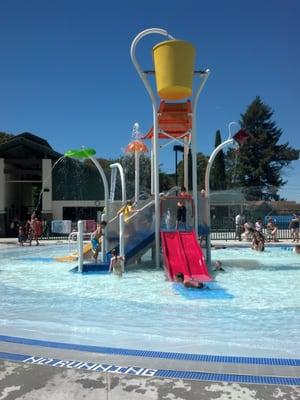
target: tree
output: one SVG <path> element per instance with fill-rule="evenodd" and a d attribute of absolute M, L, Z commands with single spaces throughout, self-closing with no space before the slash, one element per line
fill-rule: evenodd
<path fill-rule="evenodd" d="M 135 193 L 135 155 L 133 154 L 122 155 L 119 159 L 113 160 L 110 162 L 119 162 L 122 166 L 124 170 L 126 184 L 127 198 L 129 199 L 133 197 Z M 151 162 L 149 157 L 142 153 L 139 158 L 140 174 L 140 191 L 144 191 L 150 194 L 151 178 Z M 120 192 L 120 183 L 117 179 L 116 190 L 116 197 Z"/>
<path fill-rule="evenodd" d="M 205 172 L 208 160 L 207 156 L 200 152 L 198 153 L 197 154 L 197 190 L 199 191 L 205 188 Z M 191 190 L 192 186 L 192 161 L 190 153 L 189 155 L 188 170 L 189 190 Z M 183 185 L 183 161 L 180 161 L 178 165 L 178 176 L 182 178 L 179 181 L 180 185 Z"/>
<path fill-rule="evenodd" d="M 260 97 L 256 97 L 241 116 L 240 124 L 242 128 L 250 134 L 250 138 L 239 150 L 235 163 L 232 159 L 234 152 L 228 152 L 228 157 L 231 158 L 231 168 L 235 169 L 235 172 L 231 169 L 231 173 L 235 175 L 235 180 L 234 185 L 242 187 L 246 195 L 249 200 L 278 200 L 278 190 L 287 183 L 281 177 L 283 168 L 288 167 L 291 161 L 299 159 L 299 151 L 290 147 L 288 143 L 280 144 L 278 142 L 282 135 L 282 131 L 272 119 L 274 112 L 269 106 L 263 103 Z M 226 166 L 230 169 L 230 159 Z"/>
<path fill-rule="evenodd" d="M 210 175 L 210 186 L 212 190 L 225 190 L 226 188 L 226 178 L 225 163 L 225 159 L 223 150 L 221 150 L 214 159 Z M 216 148 L 222 143 L 221 134 L 220 130 L 216 130 L 215 141 L 215 148 Z"/>
<path fill-rule="evenodd" d="M 14 135 L 6 133 L 7 132 L 0 132 L 0 144 L 6 143 L 8 141 L 14 137 Z"/>

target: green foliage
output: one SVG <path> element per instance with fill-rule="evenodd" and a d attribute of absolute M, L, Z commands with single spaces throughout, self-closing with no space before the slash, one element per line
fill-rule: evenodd
<path fill-rule="evenodd" d="M 197 154 L 197 177 L 198 175 L 197 183 L 197 187 L 198 191 L 200 191 L 205 188 L 205 173 L 209 157 L 200 152 L 198 153 Z M 188 178 L 191 179 L 193 178 Z"/>
<path fill-rule="evenodd" d="M 249 200 L 278 200 L 278 190 L 286 183 L 282 178 L 282 170 L 286 167 L 294 160 L 299 159 L 299 151 L 290 147 L 288 143 L 280 144 L 278 143 L 282 134 L 282 130 L 278 128 L 272 118 L 274 113 L 272 109 L 267 105 L 263 103 L 260 97 L 256 97 L 253 102 L 249 105 L 245 113 L 241 115 L 240 126 L 251 135 L 250 139 L 240 148 L 237 157 L 235 152 L 231 150 L 227 155 L 227 169 L 234 178 L 231 186 L 238 186 L 243 187 L 246 195 Z"/>
<path fill-rule="evenodd" d="M 159 178 L 160 188 L 160 192 L 167 191 L 176 185 L 176 181 L 175 176 L 174 174 L 168 174 L 164 172 L 160 171 Z"/>
<path fill-rule="evenodd" d="M 126 184 L 127 198 L 131 199 L 134 195 L 135 189 L 135 158 L 134 154 L 128 154 L 121 157 L 115 160 L 110 160 L 110 163 L 115 162 L 119 162 L 123 167 L 125 176 Z M 140 165 L 140 190 L 150 194 L 151 188 L 151 162 L 150 157 L 144 154 L 141 154 L 139 159 Z M 173 176 L 163 172 L 160 169 L 160 191 L 168 190 L 175 185 L 175 180 Z M 117 179 L 116 188 L 116 198 L 120 198 L 121 194 L 121 188 L 120 181 L 121 180 Z"/>
<path fill-rule="evenodd" d="M 115 160 L 111 160 L 111 162 L 117 162 L 121 164 L 124 170 L 126 185 L 126 194 L 128 199 L 132 198 L 135 193 L 135 154 L 126 154 Z M 144 154 L 141 154 L 139 159 L 140 171 L 140 191 L 144 191 L 150 193 L 151 181 L 151 165 L 150 158 Z M 121 188 L 120 181 L 118 178 L 116 186 L 116 198 L 121 198 Z"/>
<path fill-rule="evenodd" d="M 7 132 L 0 132 L 0 144 L 6 143 L 8 141 L 14 137 L 14 135 L 6 133 Z"/>
<path fill-rule="evenodd" d="M 210 186 L 211 190 L 225 190 L 227 185 L 226 184 L 225 158 L 223 150 L 221 150 L 216 156 L 213 163 L 210 175 Z M 215 141 L 215 148 L 216 148 L 222 143 L 221 134 L 220 130 L 216 130 Z"/>
<path fill-rule="evenodd" d="M 205 172 L 208 160 L 207 156 L 200 152 L 198 153 L 197 154 L 197 185 L 198 191 L 202 190 L 205 186 Z M 179 185 L 183 185 L 183 161 L 180 161 L 178 165 L 178 169 Z M 192 183 L 192 161 L 190 156 L 189 158 L 188 178 L 189 182 L 189 188 L 191 191 Z"/>

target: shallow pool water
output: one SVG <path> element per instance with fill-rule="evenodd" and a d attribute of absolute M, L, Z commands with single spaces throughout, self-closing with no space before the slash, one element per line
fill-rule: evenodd
<path fill-rule="evenodd" d="M 222 260 L 226 272 L 216 275 L 217 285 L 227 296 L 211 296 L 198 299 L 188 299 L 176 291 L 173 284 L 166 280 L 162 269 L 135 267 L 120 278 L 107 274 L 81 274 L 69 272 L 77 263 L 58 263 L 51 260 L 53 256 L 67 254 L 67 246 L 41 246 L 1 250 L 0 285 L 0 334 L 30 338 L 72 343 L 154 350 L 250 356 L 300 357 L 300 291 L 299 287 L 300 269 L 300 256 L 287 249 L 279 248 L 269 248 L 263 253 L 256 253 L 249 249 L 221 249 L 212 251 L 212 260 Z"/>

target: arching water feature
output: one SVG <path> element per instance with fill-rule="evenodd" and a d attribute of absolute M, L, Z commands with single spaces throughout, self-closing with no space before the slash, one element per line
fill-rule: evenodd
<path fill-rule="evenodd" d="M 48 174 L 45 180 L 43 181 L 41 190 L 39 194 L 37 202 L 34 206 L 34 212 L 37 212 L 39 208 L 41 205 L 42 196 L 45 190 L 46 186 L 46 185 L 49 181 L 50 178 L 52 178 L 52 175 L 55 168 L 59 163 L 65 159 L 65 156 L 61 156 L 52 166 L 52 167 L 48 173 Z"/>

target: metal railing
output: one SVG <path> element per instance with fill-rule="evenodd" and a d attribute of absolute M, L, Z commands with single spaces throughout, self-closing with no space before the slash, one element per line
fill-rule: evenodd
<path fill-rule="evenodd" d="M 236 238 L 235 224 L 231 224 L 230 225 L 224 226 L 224 224 L 218 224 L 214 223 L 212 226 L 211 231 L 211 239 L 214 240 L 223 240 L 227 241 L 230 240 L 235 240 Z M 278 228 L 277 233 L 277 239 L 280 240 L 288 240 L 293 239 L 291 234 L 291 230 L 287 228 Z M 263 228 L 263 235 L 264 233 L 266 239 L 268 239 L 268 233 L 266 228 Z M 242 230 L 242 235 L 244 232 L 244 230 Z"/>

